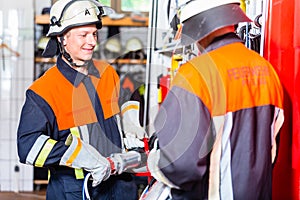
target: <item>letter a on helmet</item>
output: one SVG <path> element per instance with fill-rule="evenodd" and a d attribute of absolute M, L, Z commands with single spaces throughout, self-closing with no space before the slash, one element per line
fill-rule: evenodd
<path fill-rule="evenodd" d="M 197 41 L 201 40 L 208 35 L 213 32 L 219 29 L 230 25 L 234 25 L 243 22 L 251 22 L 251 21 L 240 7 L 240 1 L 238 0 L 189 0 L 182 4 L 180 10 L 180 20 L 182 24 L 182 30 L 181 41 L 182 45 L 189 45 Z"/>
<path fill-rule="evenodd" d="M 47 36 L 55 36 L 60 35 L 64 33 L 71 28 L 79 26 L 87 25 L 91 24 L 95 24 L 99 30 L 102 26 L 101 17 L 104 15 L 108 15 L 114 11 L 110 8 L 102 5 L 100 3 L 94 0 L 59 0 L 51 7 L 50 14 L 50 27 Z"/>

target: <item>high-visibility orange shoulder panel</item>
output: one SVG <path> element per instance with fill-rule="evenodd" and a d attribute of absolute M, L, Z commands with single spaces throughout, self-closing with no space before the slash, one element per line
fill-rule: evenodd
<path fill-rule="evenodd" d="M 253 51 L 249 51 L 242 43 L 234 43 L 215 50 L 195 58 L 181 66 L 172 84 L 178 86 L 198 96 L 211 112 L 212 116 L 222 115 L 228 112 L 233 112 L 241 109 L 272 104 L 281 108 L 282 108 L 282 100 L 283 94 L 279 79 L 271 65 L 258 54 Z M 235 55 L 231 53 L 235 51 Z"/>
<path fill-rule="evenodd" d="M 57 119 L 58 125 L 60 130 L 68 129 L 68 128 L 82 125 L 90 123 L 97 122 L 97 118 L 94 110 L 85 87 L 81 82 L 77 88 L 76 88 L 62 75 L 56 66 L 54 66 L 48 70 L 43 76 L 34 82 L 34 84 L 29 88 L 34 91 L 44 99 L 51 107 Z M 119 112 L 118 102 L 119 86 L 119 79 L 113 68 L 106 63 L 98 61 L 94 63 L 101 75 L 99 79 L 93 76 L 91 78 L 94 85 L 99 95 L 105 118 L 108 118 Z"/>

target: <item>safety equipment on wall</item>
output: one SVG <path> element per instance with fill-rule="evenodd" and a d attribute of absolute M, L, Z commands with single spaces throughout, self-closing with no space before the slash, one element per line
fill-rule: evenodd
<path fill-rule="evenodd" d="M 178 30 L 180 26 L 180 20 L 178 16 L 178 14 L 177 14 L 175 15 L 174 15 L 170 22 L 170 26 L 174 31 L 178 31 Z"/>
<path fill-rule="evenodd" d="M 158 103 L 160 103 L 161 104 L 165 99 L 169 90 L 171 83 L 171 75 L 169 72 L 168 74 L 159 76 L 158 79 L 159 84 L 158 93 Z"/>
<path fill-rule="evenodd" d="M 111 167 L 110 163 L 107 158 L 103 157 L 94 147 L 78 138 L 74 134 L 70 134 L 67 139 L 65 143 L 69 147 L 61 159 L 59 165 L 68 166 L 74 168 L 82 168 L 91 173 L 93 180 L 92 186 L 94 187 L 98 185 L 103 181 L 108 179 L 111 173 Z"/>
<path fill-rule="evenodd" d="M 138 59 L 142 61 L 142 60 L 146 59 L 146 54 L 144 52 L 143 47 L 144 49 L 142 41 L 138 38 L 136 37 L 132 37 L 127 40 L 124 48 L 125 48 L 123 55 L 119 58 L 124 59 Z"/>
<path fill-rule="evenodd" d="M 126 42 L 125 47 L 125 53 L 131 52 L 135 52 L 139 50 L 143 49 L 143 45 L 142 41 L 139 38 L 135 37 L 131 37 L 133 38 L 129 38 Z M 142 57 L 141 59 L 143 59 Z"/>
<path fill-rule="evenodd" d="M 142 138 L 146 137 L 146 132 L 143 127 L 141 127 L 139 120 L 139 115 L 140 103 L 137 101 L 128 101 L 122 105 L 121 108 L 122 118 L 123 130 L 125 134 L 125 137 L 129 136 L 138 138 L 139 139 L 144 139 Z"/>
<path fill-rule="evenodd" d="M 180 23 L 180 21 L 179 16 L 180 18 L 179 12 L 180 14 L 178 7 L 178 1 L 168 0 L 167 9 L 168 19 L 170 26 L 173 30 L 173 31 L 177 31 Z"/>
<path fill-rule="evenodd" d="M 120 40 L 119 35 L 116 35 L 111 37 L 104 43 L 104 47 L 103 52 L 106 59 L 117 59 L 113 62 L 118 63 L 118 59 L 138 59 L 142 60 L 147 58 L 143 50 L 143 45 L 142 41 L 138 38 L 137 37 L 133 37 L 128 39 L 123 47 Z"/>
<path fill-rule="evenodd" d="M 172 67 L 168 68 L 168 73 L 165 75 L 160 76 L 158 79 L 159 85 L 159 89 L 158 94 L 159 92 L 158 99 L 158 103 L 162 103 L 167 95 L 172 82 L 176 74 L 176 73 L 180 66 L 182 61 L 183 61 L 183 56 L 180 54 L 173 53 L 171 60 L 171 66 Z"/>
<path fill-rule="evenodd" d="M 122 53 L 122 46 L 120 40 L 117 36 L 112 36 L 114 37 L 111 37 L 106 41 L 104 45 L 104 49 L 103 51 L 106 59 L 114 59 L 120 57 Z"/>
<path fill-rule="evenodd" d="M 126 15 L 123 13 L 113 13 L 109 15 L 108 15 L 110 19 L 115 20 L 119 20 L 125 17 Z"/>
<path fill-rule="evenodd" d="M 134 22 L 142 23 L 146 23 L 148 19 L 143 13 L 139 12 L 132 12 L 130 15 L 131 20 Z"/>
<path fill-rule="evenodd" d="M 243 40 L 245 44 L 248 48 L 253 50 L 257 52 L 258 53 L 260 53 L 261 39 L 261 34 L 260 32 L 256 33 L 251 33 L 251 29 L 254 29 L 254 25 L 253 27 L 252 24 L 247 24 L 242 26 L 241 26 L 238 31 L 238 36 Z"/>
<path fill-rule="evenodd" d="M 240 6 L 243 11 L 246 12 L 246 1 L 249 1 L 247 0 L 240 0 Z"/>
<path fill-rule="evenodd" d="M 175 76 L 176 73 L 180 66 L 180 62 L 183 60 L 183 56 L 180 54 L 173 54 L 172 57 L 170 73 L 171 73 L 171 82 Z"/>
<path fill-rule="evenodd" d="M 262 28 L 263 21 L 262 20 L 262 14 L 258 14 L 260 15 L 257 15 L 253 21 L 255 25 L 259 28 Z"/>
<path fill-rule="evenodd" d="M 251 49 L 257 52 L 258 53 L 260 53 L 261 39 L 261 34 L 255 34 L 257 35 L 251 34 L 249 35 L 250 43 L 250 49 Z"/>
<path fill-rule="evenodd" d="M 212 0 L 208 1 L 204 0 L 191 0 L 180 6 L 180 10 L 181 12 L 180 16 L 180 20 L 183 26 L 182 29 L 181 41 L 182 45 L 189 45 L 197 41 L 201 40 L 208 35 L 213 32 L 221 28 L 225 27 L 229 25 L 233 25 L 237 24 L 241 22 L 251 22 L 251 21 L 240 7 L 240 0 Z"/>

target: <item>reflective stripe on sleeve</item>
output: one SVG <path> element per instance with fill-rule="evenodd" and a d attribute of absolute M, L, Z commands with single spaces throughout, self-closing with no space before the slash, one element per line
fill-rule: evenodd
<path fill-rule="evenodd" d="M 78 127 L 72 127 L 74 128 L 70 128 L 71 135 L 72 134 L 75 136 L 80 138 L 80 133 Z"/>
<path fill-rule="evenodd" d="M 35 163 L 35 166 L 39 167 L 43 167 L 44 164 L 47 158 L 57 141 L 56 141 L 52 139 L 48 139 L 44 146 L 39 154 Z"/>
<path fill-rule="evenodd" d="M 72 134 L 77 137 L 82 139 L 84 142 L 89 143 L 89 133 L 87 125 L 82 125 L 82 126 L 70 128 L 71 134 Z"/>
<path fill-rule="evenodd" d="M 42 136 L 39 136 L 34 144 L 31 149 L 27 156 L 26 160 L 26 164 L 28 164 L 33 165 L 34 163 L 34 162 L 38 156 L 45 143 L 49 138 L 49 136 L 44 135 L 40 135 Z"/>
<path fill-rule="evenodd" d="M 79 127 L 82 140 L 87 143 L 89 143 L 89 133 L 87 125 L 84 125 Z"/>
<path fill-rule="evenodd" d="M 89 135 L 87 125 L 82 125 L 84 126 L 70 128 L 70 133 L 79 138 L 81 138 L 82 136 L 83 141 L 89 143 Z M 71 165 L 71 164 L 79 152 L 81 147 L 81 144 L 78 139 L 78 141 L 80 146 L 79 150 L 77 147 L 74 152 L 74 153 L 69 159 L 66 163 L 67 165 Z M 84 178 L 84 174 L 83 169 L 78 169 L 74 168 L 75 172 L 76 179 L 82 179 Z"/>
<path fill-rule="evenodd" d="M 35 165 L 33 166 L 41 167 L 43 166 L 49 154 L 53 148 L 53 147 L 57 141 L 50 139 L 50 137 L 45 135 L 41 135 L 36 141 L 30 151 L 26 159 L 26 164 Z"/>
<path fill-rule="evenodd" d="M 75 173 L 76 179 L 84 179 L 84 174 L 83 169 L 80 168 L 80 169 L 75 168 L 74 171 L 75 169 Z"/>
<path fill-rule="evenodd" d="M 72 154 L 66 162 L 67 167 L 68 166 L 71 166 L 73 162 L 79 153 L 81 149 L 82 145 L 80 138 L 77 138 L 78 146 L 77 144 L 76 148 Z"/>

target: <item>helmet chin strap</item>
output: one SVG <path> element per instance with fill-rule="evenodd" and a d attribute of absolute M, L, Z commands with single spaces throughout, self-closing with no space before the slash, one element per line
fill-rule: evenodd
<path fill-rule="evenodd" d="M 60 51 L 65 59 L 68 61 L 71 66 L 76 67 L 83 67 L 87 66 L 90 61 L 91 60 L 83 61 L 84 63 L 81 65 L 79 65 L 74 62 L 73 61 L 72 57 L 71 56 L 67 51 L 66 53 L 64 46 L 63 48 L 63 44 L 62 44 L 64 39 L 62 35 L 60 38 L 61 42 L 59 43 Z"/>
<path fill-rule="evenodd" d="M 64 56 L 71 66 L 78 67 L 83 67 L 87 66 L 90 60 L 86 61 L 82 61 L 85 62 L 81 65 L 79 65 L 74 62 L 73 61 L 73 60 L 70 55 L 70 54 L 65 51 L 63 51 L 62 54 Z"/>

